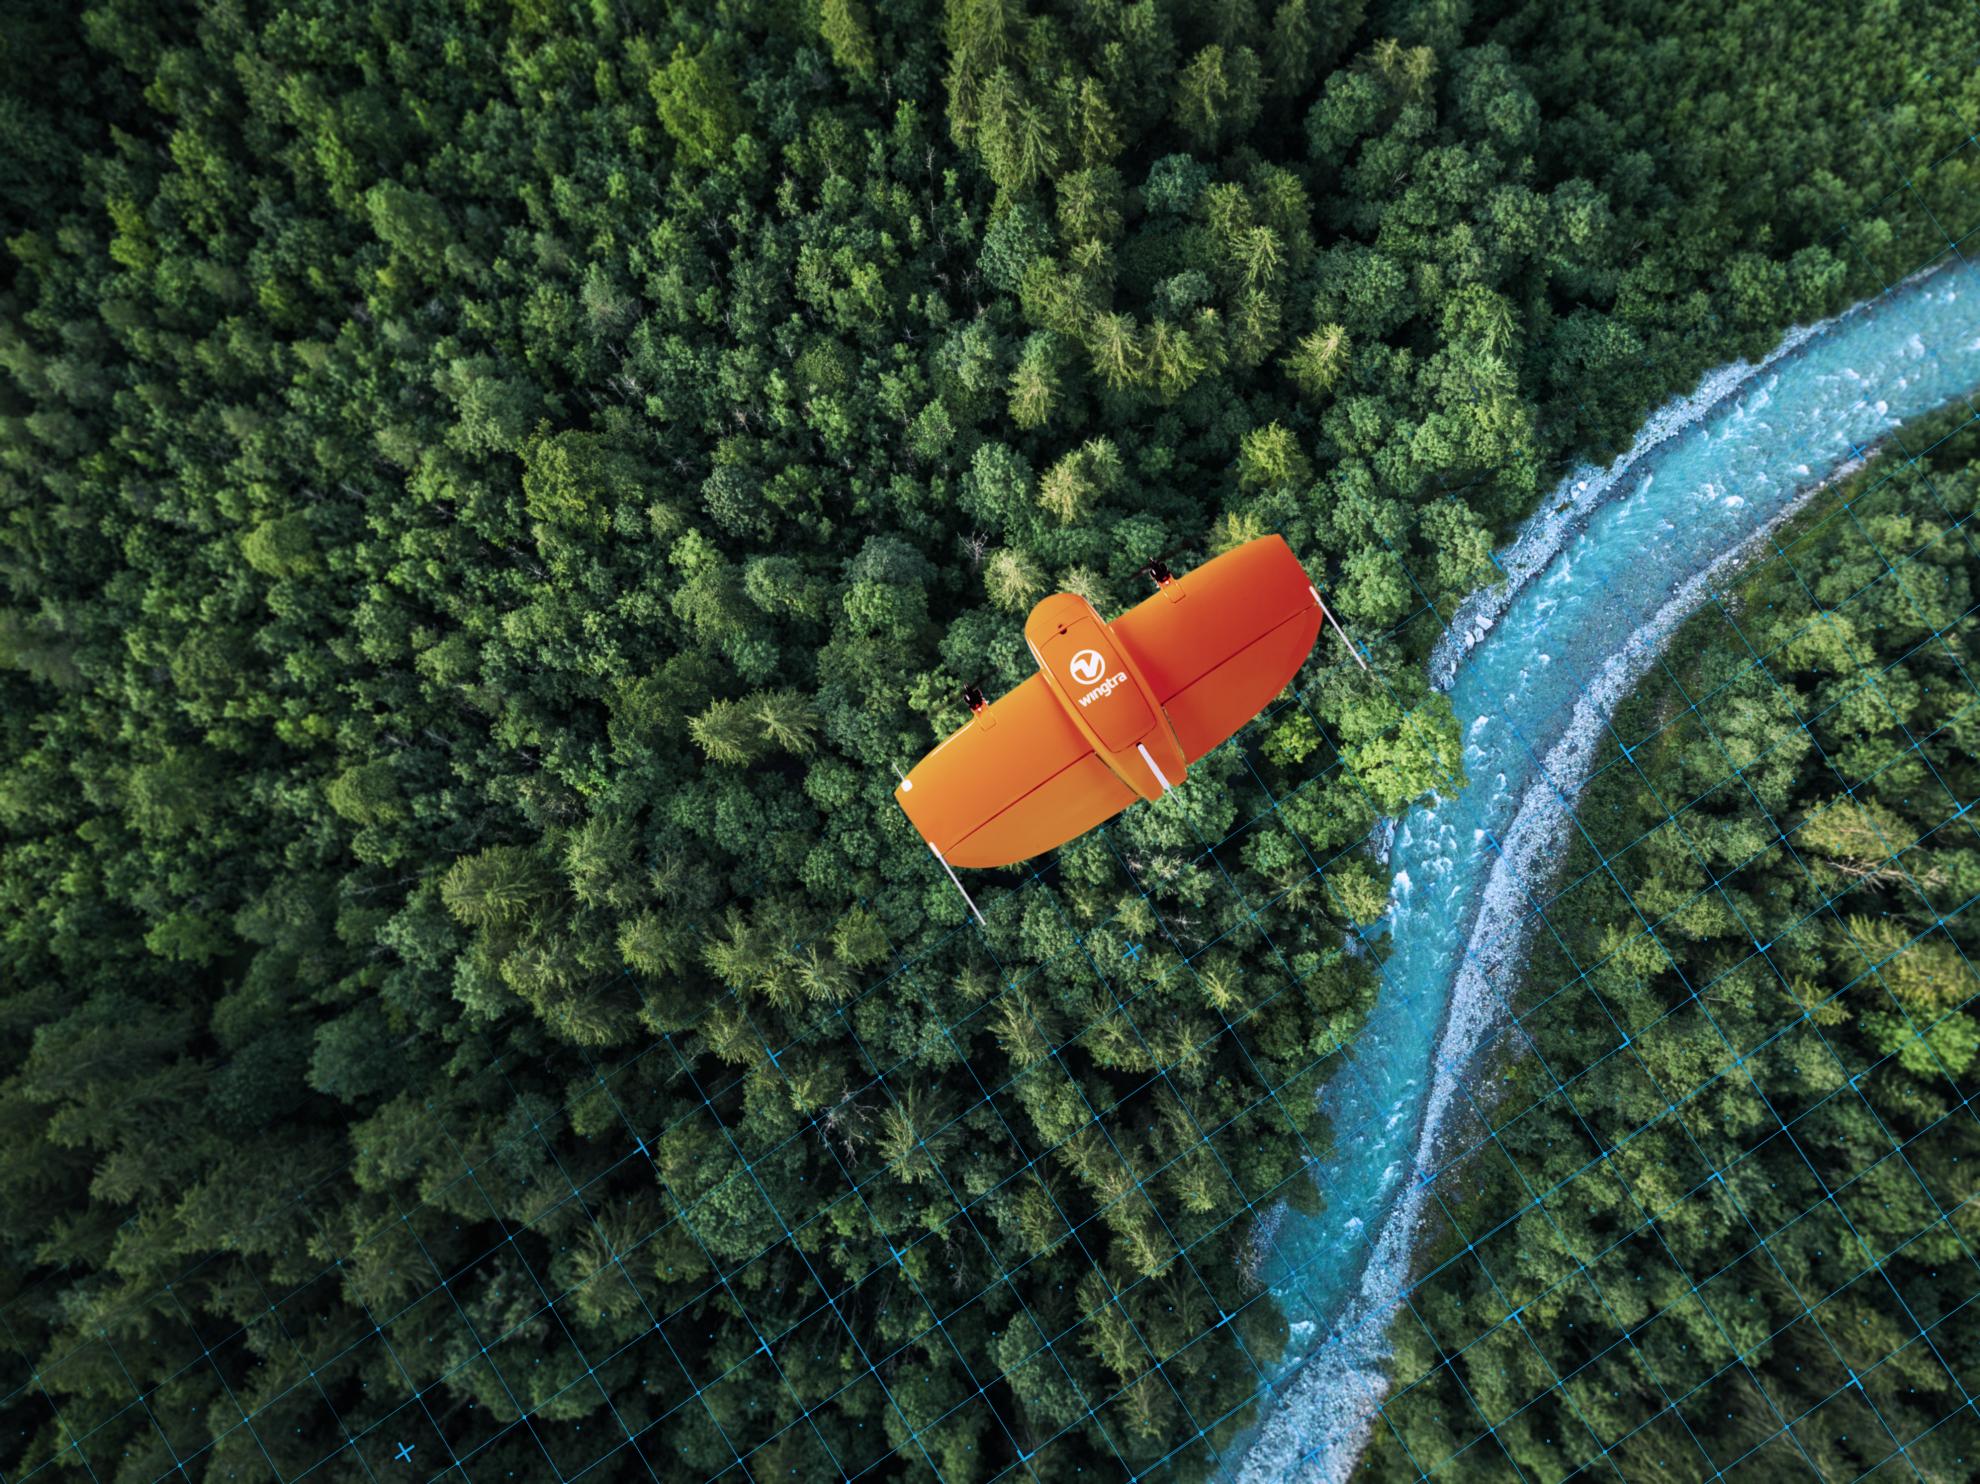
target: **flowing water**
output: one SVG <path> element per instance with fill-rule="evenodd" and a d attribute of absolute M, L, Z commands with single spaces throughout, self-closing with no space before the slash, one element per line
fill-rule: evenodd
<path fill-rule="evenodd" d="M 1338 1141 L 1335 1158 L 1315 1170 L 1327 1204 L 1318 1218 L 1285 1213 L 1259 1266 L 1293 1328 L 1259 1426 L 1232 1455 L 1225 1473 L 1245 1483 L 1344 1478 L 1366 1442 L 1385 1388 L 1386 1334 L 1407 1284 L 1417 1230 L 1440 1153 L 1462 1152 L 1472 1140 L 1451 1126 L 1470 1106 L 1461 1075 L 1505 1015 L 1533 902 L 1611 711 L 1732 559 L 1897 425 L 1980 387 L 1980 266 L 1959 263 L 1910 281 L 1830 321 L 1794 332 L 1758 367 L 1739 362 L 1708 375 L 1695 393 L 1653 415 L 1637 443 L 1605 470 L 1582 469 L 1563 482 L 1498 559 L 1507 580 L 1461 606 L 1430 664 L 1465 733 L 1466 789 L 1414 809 L 1395 828 L 1391 857 L 1396 889 L 1379 1000 L 1346 1068 L 1321 1093 Z"/>

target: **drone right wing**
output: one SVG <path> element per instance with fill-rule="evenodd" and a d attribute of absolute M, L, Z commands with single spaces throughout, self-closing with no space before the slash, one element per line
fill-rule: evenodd
<path fill-rule="evenodd" d="M 1276 535 L 1250 541 L 1186 573 L 1110 623 L 1114 635 L 1140 666 L 1169 719 L 1187 761 L 1194 763 L 1254 717 L 1291 682 L 1315 645 L 1323 611 L 1316 589 L 1284 540 Z"/>

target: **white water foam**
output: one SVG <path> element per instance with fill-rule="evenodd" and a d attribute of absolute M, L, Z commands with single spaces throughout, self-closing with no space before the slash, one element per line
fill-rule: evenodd
<path fill-rule="evenodd" d="M 1463 657 L 1485 636 L 1528 582 L 1545 570 L 1593 511 L 1614 495 L 1631 468 L 1646 454 L 1699 421 L 1747 381 L 1822 329 L 1823 325 L 1793 330 L 1780 346 L 1757 366 L 1738 360 L 1708 373 L 1689 396 L 1672 399 L 1650 416 L 1639 439 L 1605 468 L 1582 464 L 1557 487 L 1557 494 L 1524 523 L 1498 560 L 1505 577 L 1497 584 L 1476 591 L 1460 602 L 1431 655 L 1428 669 L 1433 687 L 1447 690 Z"/>
<path fill-rule="evenodd" d="M 1388 865 L 1399 822 L 1398 817 L 1388 816 L 1378 822 L 1372 834 L 1371 846 L 1374 857 L 1381 864 Z"/>
<path fill-rule="evenodd" d="M 1273 1241 L 1288 1208 L 1282 1198 L 1259 1214 L 1253 1225 L 1244 1249 L 1239 1257 L 1239 1272 L 1249 1282 L 1258 1282 L 1260 1272 L 1270 1252 Z"/>
<path fill-rule="evenodd" d="M 1776 347 L 1757 363 L 1736 360 L 1707 373 L 1689 395 L 1673 398 L 1649 416 L 1634 443 L 1607 466 L 1579 465 L 1521 526 L 1512 542 L 1498 555 L 1504 579 L 1470 594 L 1458 605 L 1430 657 L 1428 674 L 1435 689 L 1449 689 L 1460 661 L 1482 639 L 1526 584 L 1545 570 L 1597 507 L 1617 495 L 1628 471 L 1646 455 L 1696 423 L 1755 378 L 1814 337 L 1847 318 L 1872 310 L 1890 295 L 1945 269 L 1944 262 L 1926 266 L 1877 298 L 1855 304 L 1827 320 L 1791 328 Z M 1762 407 L 1772 398 L 1768 388 L 1759 387 L 1753 406 Z M 1845 375 L 1861 381 L 1860 373 L 1846 368 Z"/>

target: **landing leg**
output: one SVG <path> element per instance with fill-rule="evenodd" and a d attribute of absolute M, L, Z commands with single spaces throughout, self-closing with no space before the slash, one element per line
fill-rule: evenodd
<path fill-rule="evenodd" d="M 929 843 L 930 851 L 940 863 L 980 926 L 987 926 L 984 919 L 966 890 L 962 886 L 953 869 L 933 844 Z"/>
<path fill-rule="evenodd" d="M 1329 607 L 1322 601 L 1320 605 L 1327 620 L 1363 671 L 1367 671 L 1369 667 L 1365 659 L 1338 622 Z"/>

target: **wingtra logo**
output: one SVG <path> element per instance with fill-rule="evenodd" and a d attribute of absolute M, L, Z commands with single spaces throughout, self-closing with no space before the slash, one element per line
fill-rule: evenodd
<path fill-rule="evenodd" d="M 1100 653 L 1092 649 L 1086 649 L 1076 653 L 1068 663 L 1068 672 L 1076 682 L 1094 686 L 1077 700 L 1082 709 L 1109 695 L 1115 688 L 1128 684 L 1128 677 L 1124 671 L 1118 671 L 1102 680 L 1106 662 Z"/>

